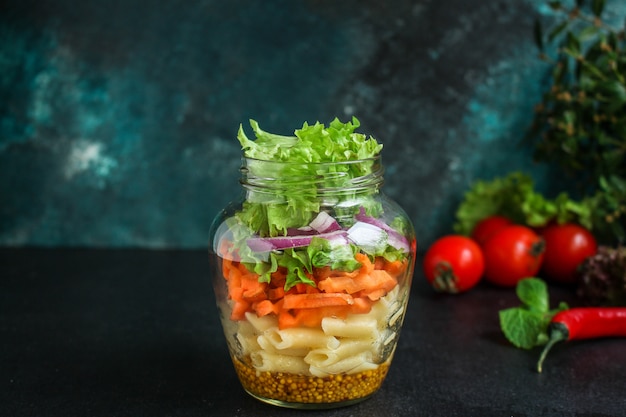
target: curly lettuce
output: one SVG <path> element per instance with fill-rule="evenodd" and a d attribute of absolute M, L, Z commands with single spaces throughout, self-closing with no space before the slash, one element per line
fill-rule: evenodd
<path fill-rule="evenodd" d="M 466 193 L 456 212 L 456 222 L 453 229 L 458 233 L 469 235 L 480 220 L 492 215 L 502 215 L 518 223 L 536 227 L 544 226 L 553 221 L 560 223 L 568 221 L 575 221 L 591 229 L 593 221 L 592 219 L 594 206 L 590 200 L 574 201 L 564 191 L 551 200 L 535 190 L 534 183 L 529 175 L 519 172 L 513 172 L 503 177 L 499 177 L 489 181 L 476 181 Z"/>
<path fill-rule="evenodd" d="M 286 235 L 289 229 L 307 225 L 320 210 L 320 194 L 326 190 L 335 190 L 333 198 L 344 200 L 354 199 L 356 192 L 350 190 L 354 188 L 353 180 L 371 175 L 376 164 L 372 159 L 380 153 L 382 146 L 373 138 L 355 131 L 360 125 L 359 120 L 353 117 L 351 122 L 342 123 L 336 118 L 327 126 L 318 122 L 311 126 L 305 122 L 302 128 L 295 131 L 294 136 L 284 136 L 266 132 L 252 119 L 250 123 L 256 139 L 251 141 L 240 125 L 238 136 L 246 161 L 248 181 L 260 181 L 260 190 L 249 191 L 242 211 L 237 214 L 239 220 L 261 236 L 273 236 Z M 382 210 L 370 200 L 362 204 L 373 215 Z M 266 187 L 272 189 L 268 193 Z"/>

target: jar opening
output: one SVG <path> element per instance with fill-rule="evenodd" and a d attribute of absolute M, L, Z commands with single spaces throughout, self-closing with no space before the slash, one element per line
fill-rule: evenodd
<path fill-rule="evenodd" d="M 322 193 L 328 192 L 333 193 L 348 191 L 352 192 L 362 190 L 375 191 L 382 187 L 384 170 L 380 155 L 376 157 L 348 161 L 330 162 L 293 162 L 269 161 L 242 157 L 241 175 L 240 183 L 248 190 L 259 192 L 278 192 L 282 190 Z"/>

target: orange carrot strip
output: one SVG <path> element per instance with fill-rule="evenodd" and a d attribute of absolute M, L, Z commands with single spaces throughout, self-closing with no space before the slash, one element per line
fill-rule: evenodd
<path fill-rule="evenodd" d="M 356 283 L 361 286 L 365 292 L 370 292 L 379 289 L 384 289 L 388 291 L 394 287 L 398 283 L 389 273 L 384 270 L 372 270 L 368 275 L 362 274 L 355 278 Z"/>
<path fill-rule="evenodd" d="M 369 274 L 373 269 L 374 271 L 374 265 L 371 261 L 368 255 L 358 252 L 355 256 L 355 258 L 362 266 L 360 270 L 359 269 L 359 274 L 364 274 L 362 273 Z"/>
<path fill-rule="evenodd" d="M 230 319 L 239 321 L 240 320 L 245 320 L 245 313 L 249 311 L 250 309 L 250 305 L 248 302 L 244 301 L 236 301 L 233 306 Z"/>
<path fill-rule="evenodd" d="M 278 300 L 283 298 L 285 294 L 284 287 L 280 286 L 281 287 L 271 288 L 268 291 L 268 299 L 269 299 L 273 301 Z"/>
<path fill-rule="evenodd" d="M 335 306 L 344 306 L 353 304 L 353 297 L 347 294 L 337 293 L 314 293 L 308 294 L 285 294 L 283 308 L 286 309 L 304 309 Z"/>
<path fill-rule="evenodd" d="M 384 269 L 390 274 L 395 277 L 396 277 L 401 274 L 405 271 L 408 265 L 408 261 L 409 260 L 405 259 L 402 261 L 398 260 L 393 262 L 387 261 L 386 262 Z"/>
<path fill-rule="evenodd" d="M 308 285 L 303 283 L 299 283 L 294 286 L 296 292 L 300 294 L 305 293 L 306 293 Z"/>
<path fill-rule="evenodd" d="M 345 318 L 350 311 L 350 306 L 325 306 L 327 307 L 322 307 L 310 309 L 299 309 L 295 311 L 294 315 L 296 318 L 298 325 L 308 327 L 320 327 L 323 319 L 326 317 L 332 317 Z"/>
<path fill-rule="evenodd" d="M 272 301 L 265 299 L 267 300 L 262 300 L 253 304 L 252 307 L 258 316 L 260 317 L 276 313 L 276 308 L 275 304 L 271 302 Z"/>
<path fill-rule="evenodd" d="M 387 294 L 387 291 L 383 289 L 377 289 L 367 293 L 367 298 L 368 298 L 373 301 L 376 301 Z"/>
<path fill-rule="evenodd" d="M 314 270 L 314 274 L 315 278 L 317 281 L 325 279 L 331 276 L 332 270 L 327 266 L 325 267 L 319 268 L 315 268 Z"/>
<path fill-rule="evenodd" d="M 375 258 L 374 267 L 374 269 L 385 269 L 385 260 L 384 258 L 379 256 Z"/>
<path fill-rule="evenodd" d="M 306 294 L 311 294 L 320 293 L 320 289 L 316 287 L 309 285 L 307 285 L 307 287 L 305 291 Z"/>
<path fill-rule="evenodd" d="M 234 287 L 229 287 L 228 292 L 229 299 L 231 299 L 235 301 L 244 301 L 243 292 L 245 291 L 240 287 L 232 286 Z"/>
<path fill-rule="evenodd" d="M 389 291 L 394 288 L 397 284 L 397 280 L 393 277 L 385 270 L 373 270 L 370 275 L 377 282 L 380 289 L 384 289 L 385 291 Z"/>
<path fill-rule="evenodd" d="M 318 282 L 318 288 L 323 291 L 329 293 L 339 293 L 344 292 L 348 294 L 353 294 L 363 289 L 356 282 L 352 277 L 346 276 L 338 276 L 336 277 L 329 277 L 325 279 Z"/>
<path fill-rule="evenodd" d="M 246 300 L 251 301 L 257 301 L 262 300 L 267 298 L 266 290 L 267 284 L 259 281 L 256 275 L 249 274 L 242 277 L 241 282 L 241 286 L 244 291 L 243 296 Z"/>
<path fill-rule="evenodd" d="M 278 326 L 280 330 L 288 328 L 297 327 L 299 323 L 296 317 L 292 315 L 290 311 L 286 310 L 281 310 L 278 315 Z"/>
<path fill-rule="evenodd" d="M 365 314 L 371 311 L 372 304 L 372 300 L 366 297 L 355 297 L 354 300 L 354 304 L 350 306 L 350 312 L 354 314 Z"/>

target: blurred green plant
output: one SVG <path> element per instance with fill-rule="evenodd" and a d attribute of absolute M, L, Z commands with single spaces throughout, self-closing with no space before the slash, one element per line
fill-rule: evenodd
<path fill-rule="evenodd" d="M 535 24 L 534 36 L 542 59 L 551 65 L 550 85 L 535 109 L 534 121 L 529 138 L 534 147 L 536 161 L 554 162 L 567 173 L 574 177 L 582 192 L 586 205 L 592 208 L 592 222 L 596 233 L 621 242 L 626 238 L 626 23 L 623 28 L 615 28 L 601 18 L 605 7 L 605 0 L 577 0 L 569 7 L 560 1 L 549 1 L 549 5 L 558 19 L 547 33 L 538 19 Z"/>

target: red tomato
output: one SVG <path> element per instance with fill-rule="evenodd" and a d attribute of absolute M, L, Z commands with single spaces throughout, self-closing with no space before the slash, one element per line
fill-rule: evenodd
<path fill-rule="evenodd" d="M 482 246 L 486 242 L 488 238 L 492 236 L 497 232 L 505 227 L 514 224 L 511 220 L 503 216 L 498 215 L 494 215 L 485 218 L 477 223 L 472 231 L 471 236 L 478 244 Z"/>
<path fill-rule="evenodd" d="M 542 266 L 542 272 L 547 278 L 559 283 L 572 284 L 576 282 L 576 271 L 578 267 L 587 257 L 595 255 L 597 251 L 597 242 L 593 235 L 585 228 L 579 225 L 570 223 L 564 224 L 553 224 L 546 228 L 542 233 L 546 246 L 545 254 Z"/>
<path fill-rule="evenodd" d="M 543 239 L 528 227 L 520 225 L 511 225 L 502 229 L 495 234 L 484 244 L 483 249 L 485 260 L 485 279 L 494 284 L 503 287 L 513 287 L 523 278 L 535 276 L 541 267 L 545 246 Z"/>
<path fill-rule="evenodd" d="M 479 282 L 484 272 L 484 260 L 482 251 L 478 244 L 468 237 L 459 235 L 448 235 L 437 240 L 426 252 L 423 263 L 423 269 L 426 277 L 435 290 L 450 293 L 460 293 L 469 290 Z"/>

